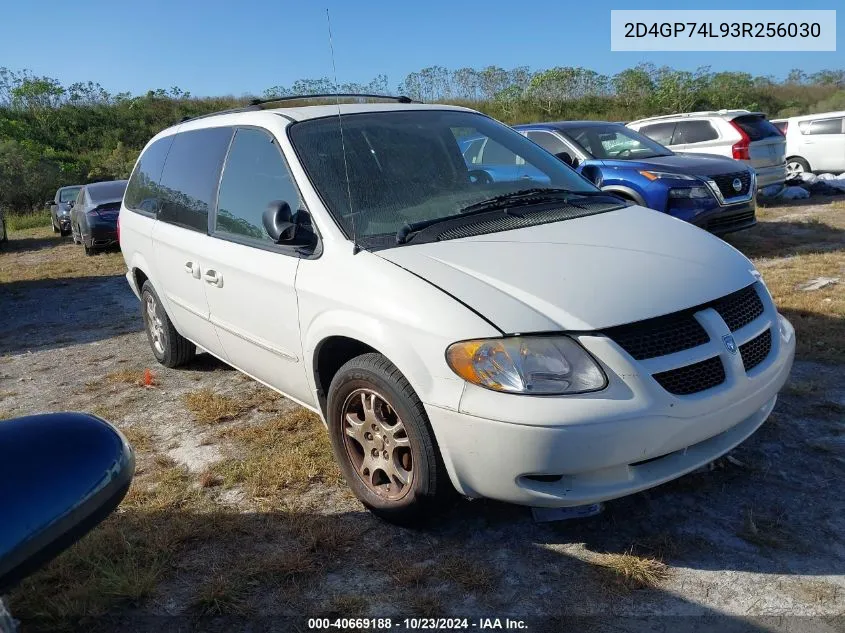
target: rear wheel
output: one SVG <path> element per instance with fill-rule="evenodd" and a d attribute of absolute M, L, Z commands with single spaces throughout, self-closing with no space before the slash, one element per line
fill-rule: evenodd
<path fill-rule="evenodd" d="M 193 343 L 179 334 L 171 322 L 150 282 L 146 280 L 142 287 L 142 314 L 145 328 L 151 348 L 158 362 L 167 367 L 172 368 L 185 364 L 195 356 L 196 348 Z"/>
<path fill-rule="evenodd" d="M 85 255 L 88 256 L 92 256 L 96 254 L 96 249 L 92 246 L 90 247 L 86 244 L 85 244 L 83 240 L 83 244 Z"/>
<path fill-rule="evenodd" d="M 806 160 L 800 157 L 791 157 L 786 160 L 787 179 L 799 178 L 802 173 L 810 173 L 810 165 Z"/>
<path fill-rule="evenodd" d="M 327 419 L 334 453 L 347 482 L 359 500 L 375 514 L 393 523 L 411 525 L 420 523 L 448 498 L 454 494 L 423 405 L 402 373 L 381 354 L 369 353 L 352 359 L 342 366 L 332 380 L 328 396 Z"/>

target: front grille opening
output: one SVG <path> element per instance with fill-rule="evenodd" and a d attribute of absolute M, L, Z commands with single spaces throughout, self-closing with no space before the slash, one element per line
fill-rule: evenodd
<path fill-rule="evenodd" d="M 629 324 L 606 329 L 604 333 L 637 360 L 642 360 L 662 356 L 692 348 L 707 343 L 710 339 L 706 332 L 690 311 L 686 311 Z"/>
<path fill-rule="evenodd" d="M 771 329 L 767 329 L 765 332 L 744 344 L 739 347 L 739 351 L 742 359 L 746 373 L 757 366 L 765 360 L 771 351 L 772 341 Z"/>
<path fill-rule="evenodd" d="M 554 483 L 559 481 L 562 479 L 562 475 L 525 475 L 524 478 L 525 479 L 538 482 L 547 483 Z"/>
<path fill-rule="evenodd" d="M 715 217 L 707 221 L 706 226 L 707 230 L 714 231 L 751 224 L 755 219 L 755 210 L 750 210 L 739 213 Z"/>
<path fill-rule="evenodd" d="M 656 381 L 667 391 L 675 395 L 688 395 L 704 391 L 722 384 L 726 378 L 724 367 L 720 358 L 716 356 L 709 359 L 683 367 L 652 375 Z"/>
<path fill-rule="evenodd" d="M 716 183 L 723 197 L 726 199 L 747 195 L 750 188 L 750 173 L 746 170 L 734 173 L 711 176 L 712 180 Z M 739 190 L 734 189 L 733 183 L 736 178 L 740 180 L 741 186 Z"/>
<path fill-rule="evenodd" d="M 764 309 L 762 302 L 754 286 L 752 285 L 713 302 L 712 306 L 720 315 L 732 332 L 737 330 L 751 322 L 761 315 Z"/>

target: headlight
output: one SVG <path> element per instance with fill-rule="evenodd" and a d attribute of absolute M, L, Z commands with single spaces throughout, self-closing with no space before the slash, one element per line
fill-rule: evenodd
<path fill-rule="evenodd" d="M 562 335 L 551 337 L 515 337 L 465 341 L 452 344 L 446 351 L 446 359 L 452 370 L 467 381 L 495 391 L 514 393 L 543 395 L 580 393 L 599 390 L 605 387 L 607 382 L 603 372 L 589 354 L 573 339 Z"/>
<path fill-rule="evenodd" d="M 695 186 L 691 187 L 673 188 L 669 190 L 669 198 L 688 199 L 701 199 L 710 198 L 711 196 L 710 192 L 706 186 Z"/>
<path fill-rule="evenodd" d="M 697 178 L 686 175 L 672 173 L 643 170 L 639 170 L 638 173 L 652 181 L 660 179 L 692 180 L 698 180 Z"/>

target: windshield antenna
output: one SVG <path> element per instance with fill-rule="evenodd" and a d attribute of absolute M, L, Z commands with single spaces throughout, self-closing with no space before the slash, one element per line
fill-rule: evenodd
<path fill-rule="evenodd" d="M 339 90 L 333 45 L 329 8 L 326 8 L 326 12 L 330 50 L 334 79 L 334 91 L 336 96 L 336 100 L 338 113 L 338 118 L 346 182 L 347 195 L 350 217 L 352 227 L 353 249 L 353 255 L 358 253 L 361 250 L 357 242 L 357 236 L 353 209 L 348 165 L 343 128 L 340 101 Z"/>

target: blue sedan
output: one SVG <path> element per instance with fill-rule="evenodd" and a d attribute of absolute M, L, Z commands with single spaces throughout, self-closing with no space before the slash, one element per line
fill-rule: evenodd
<path fill-rule="evenodd" d="M 554 154 L 603 190 L 639 204 L 692 223 L 719 235 L 748 228 L 756 224 L 756 177 L 754 171 L 740 162 L 719 156 L 699 154 L 677 154 L 648 138 L 618 123 L 582 121 L 518 125 L 514 128 Z M 472 167 L 486 169 L 483 152 Z M 501 176 L 501 167 L 489 172 L 494 180 Z"/>

